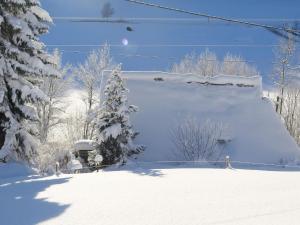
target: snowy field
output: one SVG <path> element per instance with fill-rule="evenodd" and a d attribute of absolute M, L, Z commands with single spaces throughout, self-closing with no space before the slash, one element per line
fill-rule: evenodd
<path fill-rule="evenodd" d="M 102 171 L 98 173 L 53 176 L 44 178 L 23 176 L 11 178 L 0 178 L 0 199 L 1 225 L 30 225 L 34 224 L 55 225 L 152 225 L 210 225 L 217 224 L 240 225 L 300 225 L 300 172 L 291 171 L 241 170 L 175 167 L 171 168 L 156 167 L 152 165 L 147 167 L 130 167 L 121 171 Z"/>

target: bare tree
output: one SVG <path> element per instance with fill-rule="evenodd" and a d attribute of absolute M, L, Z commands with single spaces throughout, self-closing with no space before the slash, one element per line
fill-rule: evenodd
<path fill-rule="evenodd" d="M 49 143 L 44 144 L 39 147 L 39 153 L 36 159 L 37 161 L 37 166 L 39 170 L 40 173 L 45 174 L 51 174 L 55 173 L 55 167 L 58 162 L 58 164 L 60 169 L 66 169 L 67 165 L 67 164 L 71 159 L 71 155 L 72 153 L 68 150 L 68 146 L 65 146 L 60 143 L 53 143 L 49 142 Z"/>
<path fill-rule="evenodd" d="M 101 12 L 103 18 L 107 18 L 111 17 L 114 13 L 114 10 L 109 2 L 106 2 L 103 6 Z"/>
<path fill-rule="evenodd" d="M 81 139 L 84 131 L 84 125 L 86 121 L 86 115 L 79 110 L 75 110 L 77 111 L 70 115 L 66 118 L 65 129 L 65 137 L 69 146 L 74 146 L 75 142 Z"/>
<path fill-rule="evenodd" d="M 191 53 L 184 56 L 182 60 L 178 63 L 174 63 L 171 69 L 171 72 L 178 73 L 182 73 L 180 74 L 186 73 L 190 73 L 194 74 L 197 73 L 195 69 L 196 59 L 196 55 L 195 53 Z"/>
<path fill-rule="evenodd" d="M 284 120 L 286 128 L 294 139 L 295 139 L 298 144 L 300 144 L 300 89 L 299 87 L 291 86 L 287 86 L 283 97 L 284 99 L 282 116 Z"/>
<path fill-rule="evenodd" d="M 228 75 L 232 75 L 249 76 L 260 75 L 256 68 L 245 61 L 242 57 L 238 56 L 228 53 L 221 62 L 217 57 L 216 54 L 207 49 L 198 56 L 194 53 L 188 54 L 178 63 L 173 64 L 171 71 L 175 73 L 182 73 L 182 74 L 186 73 L 195 74 L 200 76 L 209 77 L 218 75 L 223 74 Z"/>
<path fill-rule="evenodd" d="M 40 140 L 43 144 L 47 141 L 48 135 L 51 129 L 52 129 L 63 122 L 62 115 L 66 106 L 65 102 L 62 99 L 68 89 L 71 80 L 67 78 L 67 73 L 70 67 L 71 66 L 67 66 L 63 67 L 61 63 L 61 54 L 58 49 L 55 49 L 54 54 L 55 64 L 57 65 L 57 69 L 61 72 L 62 76 L 60 77 L 43 77 L 43 81 L 40 87 L 41 90 L 49 97 L 49 102 L 39 103 L 37 107 L 37 113 L 39 118 L 38 127 L 40 136 Z"/>
<path fill-rule="evenodd" d="M 80 64 L 75 71 L 75 75 L 76 74 L 83 85 L 85 93 L 84 100 L 86 104 L 86 116 L 82 138 L 87 139 L 91 139 L 94 134 L 93 120 L 95 117 L 94 113 L 94 108 L 99 99 L 99 88 L 101 80 L 102 72 L 107 69 L 111 68 L 112 64 L 112 59 L 110 55 L 110 48 L 108 44 L 105 44 L 102 48 L 91 52 L 84 64 Z"/>
<path fill-rule="evenodd" d="M 226 56 L 225 56 L 221 66 L 221 73 L 227 75 L 231 75 L 250 76 L 255 76 L 259 75 L 259 73 L 255 67 L 250 65 L 240 56 L 236 56 L 229 53 L 227 53 Z"/>
<path fill-rule="evenodd" d="M 175 154 L 182 155 L 185 159 L 190 161 L 205 160 L 218 160 L 222 153 L 224 146 L 224 134 L 225 130 L 224 126 L 220 123 L 214 122 L 210 120 L 206 120 L 204 123 L 200 123 L 200 122 L 193 118 L 188 118 L 183 121 L 184 122 L 171 130 L 171 138 L 175 148 Z"/>
<path fill-rule="evenodd" d="M 195 70 L 200 72 L 198 73 L 202 75 L 203 76 L 213 76 L 218 75 L 219 71 L 219 62 L 215 53 L 212 52 L 207 49 L 205 51 L 200 54 L 197 58 L 197 61 L 195 65 Z"/>
<path fill-rule="evenodd" d="M 290 36 L 287 40 L 285 39 L 280 41 L 280 46 L 276 49 L 275 50 L 275 63 L 273 75 L 273 79 L 275 84 L 278 88 L 279 90 L 280 96 L 278 96 L 279 102 L 279 106 L 278 104 L 277 110 L 280 115 L 282 114 L 285 90 L 286 87 L 290 81 L 290 77 L 292 73 L 292 69 L 291 64 L 294 56 L 295 50 L 295 45 L 294 40 Z"/>
<path fill-rule="evenodd" d="M 177 64 L 175 63 L 172 67 L 171 71 L 175 73 L 189 73 L 198 75 L 203 76 L 212 76 L 217 75 L 217 74 L 219 70 L 219 63 L 215 54 L 207 49 L 198 56 L 194 53 L 189 54 L 185 55 L 183 59 Z"/>

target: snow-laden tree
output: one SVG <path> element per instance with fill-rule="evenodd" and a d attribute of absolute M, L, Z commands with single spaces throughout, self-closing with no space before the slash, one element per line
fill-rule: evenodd
<path fill-rule="evenodd" d="M 59 72 L 55 69 L 53 57 L 43 50 L 45 45 L 39 40 L 40 35 L 47 33 L 49 24 L 51 24 L 52 20 L 46 11 L 42 9 L 38 0 L 2 0 L 0 4 L 0 104 L 0 117 L 1 121 L 0 130 L 0 160 L 7 157 L 32 163 L 37 151 L 38 139 L 36 138 L 38 131 L 36 127 L 37 115 L 35 106 L 38 101 L 48 101 L 47 96 L 38 88 L 44 77 L 54 77 L 59 76 Z"/>
<path fill-rule="evenodd" d="M 229 75 L 252 76 L 259 75 L 259 73 L 255 67 L 247 63 L 242 57 L 234 55 L 229 53 L 225 56 L 223 60 L 219 60 L 214 52 L 212 52 L 206 49 L 206 50 L 198 55 L 194 53 L 186 55 L 179 63 L 175 63 L 171 68 L 171 72 L 185 74 L 193 74 L 206 77 L 209 77 L 222 74 Z"/>
<path fill-rule="evenodd" d="M 62 116 L 67 105 L 63 98 L 69 88 L 70 84 L 70 80 L 67 76 L 67 73 L 71 66 L 62 66 L 61 57 L 62 57 L 61 52 L 56 48 L 53 53 L 57 70 L 60 71 L 61 75 L 60 77 L 43 77 L 43 82 L 39 88 L 48 96 L 49 100 L 45 102 L 39 102 L 37 109 L 39 120 L 38 127 L 39 131 L 39 135 L 41 143 L 45 143 L 47 141 L 49 132 L 56 127 L 61 124 L 65 121 Z"/>
<path fill-rule="evenodd" d="M 286 127 L 290 134 L 296 141 L 300 146 L 300 89 L 299 85 L 290 85 L 286 87 L 283 98 L 284 98 L 283 107 L 282 117 L 283 117 L 285 124 Z"/>
<path fill-rule="evenodd" d="M 280 94 L 279 95 L 279 104 L 277 108 L 279 114 L 282 114 L 283 107 L 284 101 L 285 90 L 289 83 L 291 83 L 293 79 L 294 74 L 293 67 L 293 60 L 295 60 L 295 44 L 293 39 L 290 35 L 288 39 L 280 40 L 280 42 L 279 46 L 275 49 L 274 54 L 275 52 L 275 61 L 274 68 L 272 76 L 275 86 L 278 88 Z"/>
<path fill-rule="evenodd" d="M 195 66 L 195 70 L 200 72 L 197 72 L 203 76 L 213 76 L 218 75 L 219 69 L 219 63 L 216 54 L 206 49 L 205 51 L 200 54 L 197 58 L 197 60 Z"/>
<path fill-rule="evenodd" d="M 137 134 L 134 130 L 130 122 L 130 113 L 137 111 L 137 107 L 133 105 L 128 105 L 127 95 L 128 91 L 125 87 L 123 79 L 121 77 L 121 67 L 119 64 L 112 72 L 107 82 L 104 92 L 105 97 L 101 107 L 98 118 L 96 122 L 98 150 L 103 159 L 103 164 L 108 165 L 116 163 L 125 163 L 128 156 L 139 153 L 144 148 L 133 144 L 133 140 Z"/>
<path fill-rule="evenodd" d="M 172 72 L 177 73 L 187 73 L 196 74 L 202 76 L 212 76 L 216 75 L 219 71 L 219 63 L 216 54 L 207 49 L 199 55 L 198 56 L 194 53 L 189 54 L 185 55 L 183 59 L 177 64 L 177 63 L 174 64 L 171 70 Z"/>
<path fill-rule="evenodd" d="M 259 75 L 259 73 L 255 67 L 248 64 L 241 56 L 237 56 L 229 53 L 227 53 L 221 65 L 220 72 L 225 75 L 231 75 L 250 76 L 255 76 Z"/>
<path fill-rule="evenodd" d="M 182 73 L 180 74 L 189 73 L 196 73 L 195 66 L 197 62 L 196 61 L 196 55 L 195 53 L 191 53 L 184 56 L 182 60 L 178 63 L 174 63 L 171 69 L 171 72 L 176 73 Z"/>
<path fill-rule="evenodd" d="M 95 118 L 94 111 L 97 102 L 99 98 L 99 88 L 103 71 L 111 68 L 112 64 L 112 59 L 110 55 L 110 48 L 108 44 L 105 44 L 102 48 L 91 52 L 84 64 L 80 64 L 78 68 L 75 70 L 75 74 L 76 74 L 83 85 L 85 93 L 84 100 L 86 104 L 86 116 L 82 138 L 87 139 L 92 139 L 94 135 L 93 119 Z"/>

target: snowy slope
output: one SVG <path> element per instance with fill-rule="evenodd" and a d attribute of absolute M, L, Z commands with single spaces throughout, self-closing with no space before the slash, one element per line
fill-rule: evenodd
<path fill-rule="evenodd" d="M 226 147 L 225 152 L 231 156 L 233 160 L 237 160 L 254 162 L 277 163 L 281 160 L 292 160 L 300 155 L 300 151 L 293 139 L 290 136 L 272 107 L 271 103 L 266 99 L 262 99 L 261 82 L 260 77 L 219 76 L 213 79 L 205 80 L 193 75 L 182 75 L 157 72 L 123 72 L 123 76 L 126 80 L 129 91 L 129 102 L 138 106 L 140 110 L 137 114 L 133 115 L 132 120 L 135 127 L 140 133 L 137 139 L 138 143 L 146 144 L 147 148 L 145 152 L 139 156 L 139 160 L 144 161 L 169 160 L 183 160 L 175 157 L 173 151 L 173 145 L 170 138 L 170 130 L 181 121 L 188 116 L 195 117 L 201 120 L 211 119 L 222 123 L 228 127 L 227 132 L 232 140 Z M 103 76 L 104 83 L 109 72 L 107 71 Z M 154 78 L 163 78 L 163 81 L 155 81 Z M 205 85 L 206 82 L 215 85 Z M 215 84 L 225 84 L 223 87 Z M 241 84 L 248 87 L 239 87 Z"/>
<path fill-rule="evenodd" d="M 123 171 L 110 171 L 78 175 L 42 178 L 36 179 L 32 178 L 0 180 L 0 199 L 1 225 L 30 225 L 34 224 L 53 225 L 80 225 L 84 224 L 93 225 L 99 224 L 108 225 L 214 225 L 218 224 L 239 225 L 281 225 L 285 224 L 296 225 L 300 224 L 300 173 L 298 172 L 210 169 L 180 168 L 151 170 L 146 168 L 136 168 L 135 170 Z"/>

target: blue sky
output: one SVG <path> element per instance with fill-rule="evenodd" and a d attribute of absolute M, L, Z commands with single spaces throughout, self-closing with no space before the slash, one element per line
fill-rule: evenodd
<path fill-rule="evenodd" d="M 49 33 L 42 38 L 46 45 L 100 45 L 106 42 L 113 45 L 121 45 L 124 38 L 128 39 L 129 46 L 112 47 L 112 54 L 116 62 L 123 62 L 123 70 L 168 70 L 171 65 L 186 54 L 193 51 L 197 53 L 203 51 L 206 47 L 145 47 L 144 45 L 186 44 L 197 45 L 230 45 L 234 44 L 267 45 L 278 44 L 279 38 L 273 34 L 262 29 L 226 24 L 210 23 L 187 24 L 174 22 L 168 23 L 138 23 L 130 25 L 135 31 L 131 32 L 126 31 L 126 25 L 122 24 L 90 23 L 75 23 L 59 20 L 54 20 L 54 24 L 51 28 Z M 163 1 L 155 0 L 147 0 L 147 2 L 163 4 L 167 6 L 176 7 L 197 12 L 201 12 L 225 17 L 251 19 L 263 18 L 300 19 L 300 1 L 294 0 L 212 0 L 207 1 L 195 0 L 168 0 Z M 100 17 L 102 5 L 109 1 L 99 0 L 41 0 L 42 6 L 49 12 L 52 17 Z M 209 47 L 210 51 L 215 51 L 220 59 L 228 52 L 240 55 L 255 64 L 263 76 L 265 81 L 272 68 L 273 54 L 273 47 L 222 47 Z M 155 17 L 172 18 L 199 18 L 197 17 L 131 4 L 122 0 L 109 0 L 115 10 L 113 17 L 118 18 L 151 18 Z M 65 50 L 62 61 L 76 64 L 84 61 L 87 55 L 94 47 L 69 47 L 61 46 L 60 49 Z M 155 58 L 147 57 L 128 57 L 128 55 L 156 56 Z M 281 22 L 271 22 L 271 24 L 280 25 Z M 49 51 L 54 47 L 48 47 Z M 270 23 L 268 20 L 263 23 Z"/>

